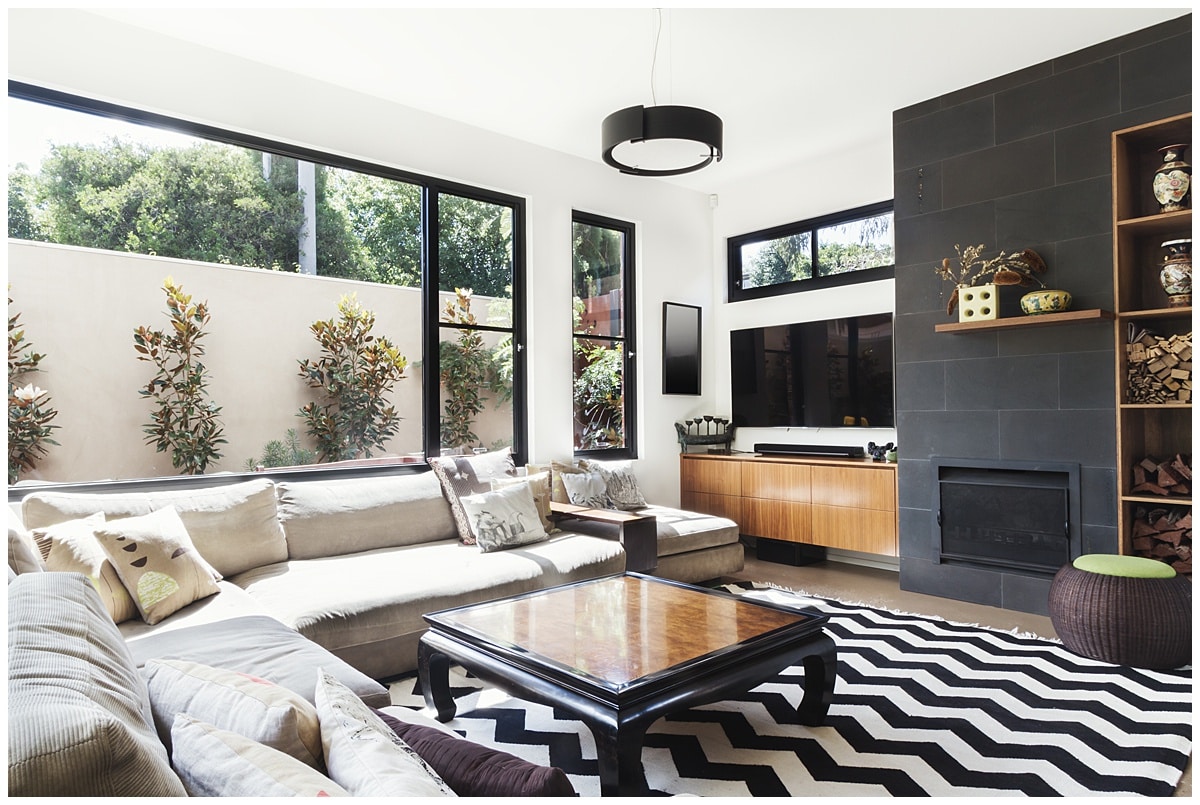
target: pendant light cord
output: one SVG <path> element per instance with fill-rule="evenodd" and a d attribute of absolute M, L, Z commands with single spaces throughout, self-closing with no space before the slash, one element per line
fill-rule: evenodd
<path fill-rule="evenodd" d="M 657 106 L 657 102 L 655 88 L 655 79 L 657 56 L 662 27 L 662 12 L 661 8 L 655 8 L 656 20 L 656 28 L 652 58 L 650 78 L 650 85 L 652 100 L 652 106 Z"/>

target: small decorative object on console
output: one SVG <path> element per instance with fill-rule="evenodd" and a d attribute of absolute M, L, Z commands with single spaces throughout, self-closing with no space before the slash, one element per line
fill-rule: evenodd
<path fill-rule="evenodd" d="M 883 445 L 878 445 L 873 442 L 869 442 L 867 446 L 867 452 L 871 455 L 872 460 L 882 462 L 887 460 L 888 454 L 894 451 L 896 447 L 895 443 L 889 442 Z"/>
<path fill-rule="evenodd" d="M 674 423 L 682 453 L 688 453 L 688 445 L 719 445 L 724 446 L 715 450 L 710 447 L 709 452 L 729 454 L 736 429 L 729 419 L 710 415 L 704 415 Z"/>
<path fill-rule="evenodd" d="M 1068 291 L 1044 289 L 1025 294 L 1021 299 L 1021 307 L 1023 312 L 1028 315 L 1037 315 L 1049 313 L 1060 313 L 1069 310 L 1072 298 Z"/>

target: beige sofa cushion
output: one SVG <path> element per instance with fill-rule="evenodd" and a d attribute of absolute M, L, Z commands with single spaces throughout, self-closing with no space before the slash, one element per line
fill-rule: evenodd
<path fill-rule="evenodd" d="M 32 535 L 49 571 L 84 573 L 97 589 L 105 606 L 116 624 L 140 615 L 137 608 L 115 569 L 95 536 L 95 528 L 104 524 L 104 513 L 99 512 L 79 520 L 73 520 L 34 530 Z"/>
<path fill-rule="evenodd" d="M 39 491 L 25 497 L 22 504 L 22 518 L 27 530 L 103 512 L 108 520 L 149 514 L 167 506 L 176 508 L 198 552 L 222 575 L 229 576 L 254 567 L 287 559 L 287 547 L 278 518 L 274 485 L 267 479 L 256 479 L 248 482 L 198 489 L 183 489 L 172 491 L 93 494 Z"/>
<path fill-rule="evenodd" d="M 17 574 L 32 572 L 39 572 L 43 570 L 42 560 L 31 536 L 25 528 L 19 516 L 10 506 L 8 513 L 8 563 L 11 570 Z"/>
<path fill-rule="evenodd" d="M 365 478 L 278 483 L 278 510 L 287 540 L 288 559 L 309 559 L 440 540 L 456 535 L 455 525 L 437 479 L 431 472 Z"/>
<path fill-rule="evenodd" d="M 284 753 L 231 731 L 220 729 L 180 713 L 172 726 L 173 762 L 190 795 L 196 797 L 318 797 L 349 796 L 349 792 L 313 768 Z"/>
<path fill-rule="evenodd" d="M 170 747 L 170 735 L 175 716 L 181 713 L 219 728 L 232 731 L 283 752 L 317 769 L 324 769 L 320 727 L 315 706 L 296 693 L 259 676 L 184 660 L 155 659 L 147 662 L 142 671 L 147 684 L 154 721 L 164 744 Z"/>
<path fill-rule="evenodd" d="M 338 655 L 344 649 L 385 642 L 398 636 L 425 631 L 424 613 L 625 570 L 625 553 L 616 540 L 563 533 L 542 542 L 492 553 L 482 553 L 477 547 L 460 545 L 456 538 L 439 542 L 372 551 L 358 554 L 298 561 L 252 570 L 230 579 L 304 635 Z M 381 657 L 361 670 L 380 679 L 415 666 L 415 658 Z"/>
<path fill-rule="evenodd" d="M 79 573 L 30 573 L 16 577 L 9 585 L 8 616 L 9 666 L 8 710 L 9 796 L 99 797 L 182 796 L 186 791 L 169 765 L 167 754 L 153 727 L 146 689 L 117 630 L 90 581 Z"/>

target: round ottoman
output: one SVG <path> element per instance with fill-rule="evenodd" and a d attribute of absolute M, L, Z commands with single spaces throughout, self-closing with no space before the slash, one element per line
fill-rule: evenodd
<path fill-rule="evenodd" d="M 1049 613 L 1053 626 L 1066 648 L 1086 657 L 1116 664 L 1152 669 L 1170 669 L 1191 664 L 1191 582 L 1164 563 L 1141 557 L 1102 554 L 1083 555 L 1060 569 L 1053 580 L 1049 594 Z"/>

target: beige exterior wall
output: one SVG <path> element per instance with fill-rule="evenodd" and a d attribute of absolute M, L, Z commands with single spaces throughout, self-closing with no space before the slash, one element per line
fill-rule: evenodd
<path fill-rule="evenodd" d="M 170 276 L 198 301 L 207 301 L 211 317 L 204 341 L 211 399 L 222 407 L 224 434 L 223 456 L 208 472 L 242 471 L 247 459 L 260 457 L 264 445 L 294 427 L 310 448 L 298 410 L 313 397 L 298 371 L 298 360 L 318 357 L 318 347 L 308 327 L 315 320 L 336 317 L 339 298 L 352 292 L 376 317 L 375 334 L 388 336 L 411 362 L 397 387 L 392 400 L 404 419 L 396 436 L 386 444 L 388 454 L 401 456 L 422 451 L 421 390 L 421 312 L 419 291 L 331 278 L 19 241 L 8 241 L 10 315 L 18 312 L 28 343 L 45 356 L 40 370 L 24 379 L 48 390 L 57 411 L 55 441 L 36 471 L 21 478 L 60 481 L 138 478 L 179 474 L 166 454 L 145 443 L 144 429 L 153 405 L 137 393 L 155 373 L 152 364 L 137 360 L 132 333 L 140 324 L 156 329 L 168 326 L 163 281 Z M 486 446 L 511 437 L 511 407 L 486 411 L 474 429 Z M 486 317 L 487 299 L 475 298 L 473 310 L 481 321 Z"/>

